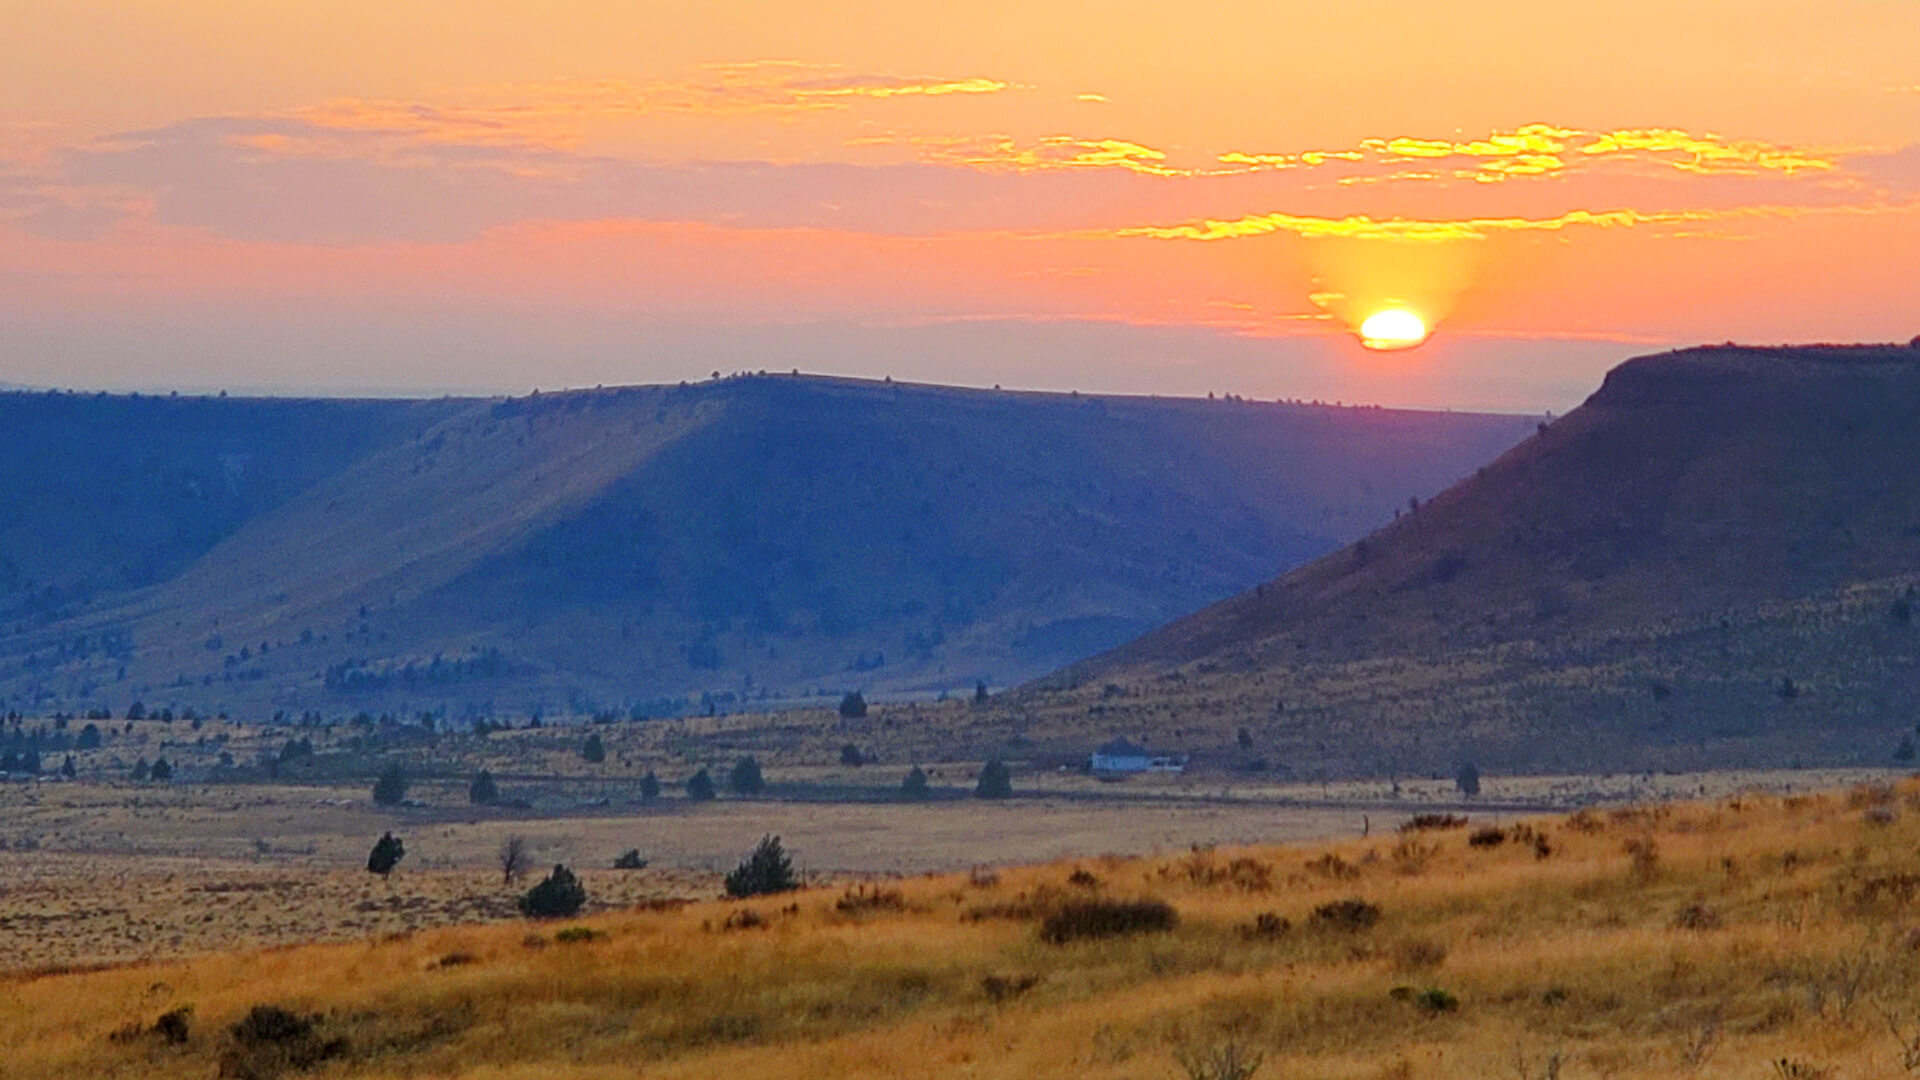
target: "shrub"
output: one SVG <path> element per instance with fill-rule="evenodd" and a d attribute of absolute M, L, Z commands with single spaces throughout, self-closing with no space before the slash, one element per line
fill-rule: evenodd
<path fill-rule="evenodd" d="M 1461 765 L 1457 771 L 1455 779 L 1456 787 L 1460 794 L 1470 798 L 1479 796 L 1481 789 L 1481 777 L 1476 765 L 1470 762 Z"/>
<path fill-rule="evenodd" d="M 409 786 L 409 782 L 399 762 L 390 762 L 375 783 L 372 790 L 372 799 L 379 806 L 397 806 L 403 802 Z"/>
<path fill-rule="evenodd" d="M 1471 847 L 1496 847 L 1504 844 L 1507 838 L 1505 831 L 1497 827 L 1488 826 L 1477 830 L 1470 834 L 1468 842 Z"/>
<path fill-rule="evenodd" d="M 1403 836 L 1390 851 L 1389 856 L 1392 865 L 1396 872 L 1408 876 L 1413 876 L 1423 873 L 1427 865 L 1438 852 L 1439 845 L 1423 843 L 1410 836 Z"/>
<path fill-rule="evenodd" d="M 153 1025 L 152 1031 L 165 1042 L 176 1045 L 183 1044 L 189 1041 L 190 1033 L 190 1017 L 193 1010 L 191 1006 L 182 1006 L 169 1011 L 158 1017 Z"/>
<path fill-rule="evenodd" d="M 707 801 L 716 798 L 716 792 L 714 784 L 707 770 L 702 768 L 687 780 L 685 786 L 688 799 L 694 801 Z"/>
<path fill-rule="evenodd" d="M 742 908 L 729 913 L 721 927 L 722 931 L 765 929 L 768 925 L 767 920 L 756 911 L 749 908 Z"/>
<path fill-rule="evenodd" d="M 862 718 L 867 715 L 868 707 L 863 695 L 857 691 L 850 691 L 844 696 L 839 705 L 838 710 L 840 716 L 845 719 L 855 719 Z"/>
<path fill-rule="evenodd" d="M 1289 920 L 1275 912 L 1265 912 L 1257 915 L 1252 923 L 1244 925 L 1239 930 L 1241 937 L 1253 940 L 1271 940 L 1286 936 L 1291 931 L 1291 924 Z"/>
<path fill-rule="evenodd" d="M 859 915 L 883 912 L 900 912 L 906 909 L 904 894 L 896 889 L 888 889 L 875 886 L 857 885 L 843 894 L 835 903 L 835 910 L 843 915 Z"/>
<path fill-rule="evenodd" d="M 383 834 L 370 851 L 367 863 L 367 871 L 387 877 L 405 855 L 404 843 L 389 831 Z"/>
<path fill-rule="evenodd" d="M 660 782 L 653 771 L 649 770 L 642 778 L 640 782 L 640 792 L 643 800 L 651 801 L 659 796 L 661 788 Z"/>
<path fill-rule="evenodd" d="M 559 944 L 575 944 L 588 943 L 607 938 L 607 934 L 587 927 L 575 926 L 561 929 L 554 934 L 553 941 Z"/>
<path fill-rule="evenodd" d="M 584 905 L 586 898 L 585 886 L 563 865 L 556 865 L 548 876 L 529 890 L 519 901 L 520 912 L 530 918 L 565 918 L 577 914 Z"/>
<path fill-rule="evenodd" d="M 289 1070 L 306 1070 L 346 1053 L 349 1046 L 345 1039 L 324 1039 L 318 1029 L 318 1018 L 298 1015 L 278 1006 L 257 1005 L 228 1030 L 234 1045 L 222 1056 L 219 1075 L 237 1080 L 269 1080 Z"/>
<path fill-rule="evenodd" d="M 605 746 L 598 732 L 589 735 L 582 746 L 581 755 L 586 762 L 593 764 L 603 763 L 606 757 Z"/>
<path fill-rule="evenodd" d="M 997 758 L 993 758 L 984 764 L 979 775 L 975 792 L 976 797 L 984 799 L 1000 799 L 1012 797 L 1011 775 L 1008 766 Z"/>
<path fill-rule="evenodd" d="M 483 768 L 475 776 L 469 787 L 469 802 L 476 805 L 491 805 L 498 800 L 498 790 L 490 771 Z"/>
<path fill-rule="evenodd" d="M 1391 958 L 1392 965 L 1396 970 L 1408 972 L 1421 971 L 1437 967 L 1444 963 L 1448 955 L 1448 950 L 1443 944 L 1426 939 L 1408 939 L 1397 943 L 1393 948 Z"/>
<path fill-rule="evenodd" d="M 648 860 L 642 857 L 638 849 L 629 849 L 616 858 L 613 863 L 613 868 L 621 870 L 637 870 L 644 869 L 648 864 Z"/>
<path fill-rule="evenodd" d="M 1104 938 L 1154 932 L 1170 932 L 1178 923 L 1177 911 L 1166 902 L 1155 900 L 1115 901 L 1107 900 L 1091 900 L 1070 903 L 1062 906 L 1044 920 L 1040 933 L 1041 940 L 1051 944 L 1064 944 L 1075 940 Z"/>
<path fill-rule="evenodd" d="M 1068 884 L 1076 887 L 1088 889 L 1097 889 L 1101 883 L 1098 877 L 1083 868 L 1076 867 L 1066 880 Z"/>
<path fill-rule="evenodd" d="M 1374 926 L 1381 918 L 1381 911 L 1378 906 L 1358 898 L 1349 898 L 1322 904 L 1314 909 L 1312 916 L 1317 925 L 1348 932 L 1358 932 Z"/>
<path fill-rule="evenodd" d="M 994 1003 L 1001 1003 L 1020 996 L 1037 986 L 1041 981 L 1041 976 L 1029 974 L 1014 976 L 987 975 L 982 978 L 981 987 L 986 996 Z"/>
<path fill-rule="evenodd" d="M 1318 858 L 1309 861 L 1305 866 L 1308 870 L 1333 880 L 1355 880 L 1361 876 L 1360 869 L 1331 851 Z"/>
<path fill-rule="evenodd" d="M 928 798 L 930 793 L 927 774 L 917 765 L 912 767 L 903 779 L 901 785 L 901 795 L 907 799 L 920 800 Z"/>
<path fill-rule="evenodd" d="M 1432 830 L 1444 830 L 1462 828 L 1468 824 L 1468 817 L 1461 815 L 1434 813 L 1422 813 L 1414 816 L 1399 827 L 1401 833 Z"/>
<path fill-rule="evenodd" d="M 1186 1044 L 1173 1050 L 1175 1059 L 1190 1080 L 1250 1080 L 1260 1069 L 1265 1056 L 1238 1042 L 1230 1041 L 1203 1048 Z"/>
<path fill-rule="evenodd" d="M 765 781 L 757 760 L 751 756 L 743 756 L 735 764 L 729 775 L 728 783 L 731 790 L 740 795 L 753 795 L 761 793 L 765 787 Z"/>
<path fill-rule="evenodd" d="M 166 782 L 171 780 L 173 773 L 173 769 L 170 763 L 163 757 L 157 757 L 151 766 L 150 775 L 152 780 L 158 782 Z M 37 761 L 32 768 L 23 765 L 23 771 L 37 772 Z"/>
<path fill-rule="evenodd" d="M 866 762 L 866 756 L 854 743 L 844 744 L 840 751 L 840 764 L 855 767 L 863 766 Z"/>
<path fill-rule="evenodd" d="M 800 888 L 800 882 L 778 837 L 769 834 L 764 837 L 756 847 L 725 879 L 725 889 L 728 896 L 738 898 L 792 891 Z"/>
<path fill-rule="evenodd" d="M 1724 924 L 1721 916 L 1713 909 L 1705 905 L 1695 903 L 1682 908 L 1675 916 L 1672 922 L 1673 928 L 1694 931 L 1707 931 L 1719 929 Z"/>
<path fill-rule="evenodd" d="M 1414 995 L 1413 1001 L 1424 1011 L 1430 1013 L 1452 1012 L 1458 1008 L 1459 1003 L 1455 995 L 1441 988 L 1433 987 L 1421 991 Z"/>

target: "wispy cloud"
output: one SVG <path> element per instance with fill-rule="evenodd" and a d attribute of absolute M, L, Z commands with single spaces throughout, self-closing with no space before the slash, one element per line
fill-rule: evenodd
<path fill-rule="evenodd" d="M 1008 135 L 971 136 L 932 136 L 883 137 L 875 141 L 904 142 L 915 148 L 923 161 L 1000 172 L 1037 172 L 1057 170 L 1113 169 L 1155 176 L 1192 176 L 1194 171 L 1170 166 L 1167 153 L 1129 140 L 1055 135 L 1024 142 Z"/>
<path fill-rule="evenodd" d="M 1211 241 L 1284 233 L 1311 239 L 1337 238 L 1423 242 L 1479 240 L 1498 233 L 1556 231 L 1572 227 L 1618 228 L 1644 225 L 1709 220 L 1719 215 L 1710 211 L 1680 211 L 1644 212 L 1624 209 L 1604 211 L 1573 210 L 1547 218 L 1510 217 L 1427 220 L 1400 218 L 1377 219 L 1362 214 L 1336 218 L 1277 213 L 1253 215 L 1231 220 L 1213 220 L 1169 226 L 1147 226 L 1116 230 L 1114 236 Z"/>
<path fill-rule="evenodd" d="M 1407 136 L 1362 139 L 1356 147 L 1279 153 L 1229 152 L 1218 156 L 1223 165 L 1256 169 L 1286 169 L 1348 163 L 1389 170 L 1381 175 L 1398 179 L 1463 179 L 1493 184 L 1513 178 L 1559 176 L 1575 170 L 1609 163 L 1644 163 L 1697 175 L 1744 176 L 1830 172 L 1837 167 L 1838 153 L 1747 139 L 1729 139 L 1714 133 L 1695 134 L 1676 128 L 1631 128 L 1591 132 L 1542 123 L 1491 133 L 1484 138 L 1464 140 Z M 1418 171 L 1401 168 L 1412 162 L 1426 166 Z"/>

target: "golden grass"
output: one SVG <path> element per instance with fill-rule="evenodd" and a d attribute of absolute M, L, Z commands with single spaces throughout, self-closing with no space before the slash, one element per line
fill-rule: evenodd
<path fill-rule="evenodd" d="M 1174 1051 L 1236 1044 L 1266 1056 L 1259 1077 L 1388 1078 L 1544 1077 L 1555 1054 L 1563 1077 L 1773 1076 L 1781 1058 L 1836 1077 L 1902 1076 L 1904 1064 L 1888 1019 L 1911 1040 L 1920 1029 L 1920 782 L 1785 799 L 1757 795 L 1532 820 L 1553 851 L 1542 860 L 1529 842 L 1471 849 L 1464 829 L 1420 837 L 1438 849 L 1420 861 L 1393 858 L 1394 834 L 1318 847 L 1261 847 L 1142 858 L 1108 857 L 1004 870 L 990 886 L 957 874 L 897 881 L 904 905 L 841 905 L 837 887 L 742 903 L 706 902 L 669 912 L 613 912 L 579 921 L 604 936 L 561 944 L 551 924 L 442 928 L 358 944 L 303 946 L 101 971 L 0 981 L 0 1074 L 12 1077 L 211 1077 L 234 1052 L 231 1024 L 263 1002 L 322 1017 L 319 1031 L 345 1046 L 316 1076 L 530 1078 L 759 1076 L 1181 1077 Z M 1053 946 L 1039 939 L 1037 912 L 1086 897 L 1164 899 L 1181 917 L 1174 931 Z M 1355 931 L 1320 924 L 1315 908 L 1351 896 L 1380 906 L 1380 922 Z M 110 1037 L 185 1004 L 193 1008 L 189 1041 L 177 1047 L 152 1034 Z M 728 915 L 746 907 L 763 917 L 759 928 L 725 929 Z M 1249 932 L 1263 912 L 1287 919 L 1283 934 Z"/>

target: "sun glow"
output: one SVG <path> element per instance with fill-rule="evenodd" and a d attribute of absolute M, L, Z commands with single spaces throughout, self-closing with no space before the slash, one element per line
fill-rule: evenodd
<path fill-rule="evenodd" d="M 1360 324 L 1359 333 L 1362 344 L 1367 348 L 1379 350 L 1407 349 L 1417 346 L 1425 341 L 1429 333 L 1428 327 L 1417 314 L 1402 308 L 1389 308 L 1372 313 Z"/>

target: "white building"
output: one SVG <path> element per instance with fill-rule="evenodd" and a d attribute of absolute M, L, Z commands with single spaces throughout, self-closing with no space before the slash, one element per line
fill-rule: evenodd
<path fill-rule="evenodd" d="M 1095 775 L 1118 776 L 1152 771 L 1163 772 L 1181 772 L 1187 761 L 1184 755 L 1156 754 L 1123 738 L 1115 738 L 1096 749 L 1090 757 L 1090 769 Z"/>

